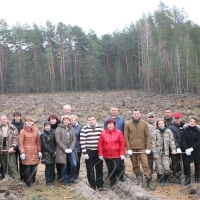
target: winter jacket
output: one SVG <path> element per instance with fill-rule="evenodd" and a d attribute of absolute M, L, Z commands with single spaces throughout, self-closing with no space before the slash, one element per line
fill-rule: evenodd
<path fill-rule="evenodd" d="M 26 153 L 25 154 L 25 160 L 22 160 L 22 164 L 25 165 L 35 165 L 39 163 L 39 157 L 38 153 L 41 152 L 40 138 L 39 137 L 37 127 L 36 129 L 33 125 L 31 128 L 24 125 L 23 129 L 20 132 L 19 140 L 20 148 L 20 154 Z"/>
<path fill-rule="evenodd" d="M 140 119 L 138 120 L 140 121 L 136 122 L 133 120 L 129 121 L 125 126 L 125 133 L 124 133 L 126 141 L 126 146 L 127 150 L 142 149 L 151 149 L 151 142 L 149 130 L 148 124 L 144 121 Z"/>
<path fill-rule="evenodd" d="M 115 118 L 116 125 L 116 129 L 120 130 L 123 134 L 124 136 L 124 131 L 125 123 L 124 119 L 120 116 L 118 116 Z M 114 118 L 111 117 L 113 116 L 108 116 L 104 121 L 104 131 L 106 128 L 106 123 L 108 120 L 109 119 L 114 119 Z"/>
<path fill-rule="evenodd" d="M 19 135 L 18 132 L 17 128 L 13 125 L 9 123 L 8 124 L 8 130 L 6 138 L 6 150 L 8 150 L 12 147 L 16 148 L 18 144 Z M 2 125 L 0 123 L 0 150 L 4 149 L 3 148 L 3 140 L 4 134 L 2 129 Z"/>
<path fill-rule="evenodd" d="M 169 146 L 171 149 L 171 151 L 176 151 L 176 147 L 174 142 L 174 138 L 172 133 L 171 130 L 167 128 L 164 132 L 159 131 L 161 130 L 156 129 L 153 134 L 152 136 L 153 136 L 151 141 L 153 154 L 154 156 L 161 155 L 169 155 Z"/>
<path fill-rule="evenodd" d="M 70 149 L 75 151 L 76 152 L 75 146 L 76 142 L 76 137 L 72 128 L 70 124 L 67 128 L 64 124 L 59 124 L 57 128 L 56 127 L 55 136 L 57 145 L 56 148 L 56 155 L 55 162 L 58 163 L 62 164 L 66 164 L 66 155 L 65 150 L 68 149 L 67 146 L 67 131 L 69 131 L 71 140 L 71 144 L 69 148 Z"/>
<path fill-rule="evenodd" d="M 188 162 L 193 162 L 194 160 L 199 163 L 200 161 L 200 130 L 197 126 L 193 127 L 187 126 L 188 127 L 184 127 L 183 135 L 182 140 L 182 146 L 184 151 L 187 151 L 185 150 L 191 148 L 195 149 L 191 152 L 191 156 L 187 156 L 186 154 L 183 154 L 183 159 Z"/>
<path fill-rule="evenodd" d="M 120 155 L 125 155 L 125 140 L 123 135 L 121 131 L 115 128 L 111 131 L 106 128 L 106 130 L 103 130 L 100 136 L 98 143 L 98 154 L 99 156 L 103 156 L 105 158 L 120 158 Z"/>
<path fill-rule="evenodd" d="M 82 126 L 77 123 L 73 126 L 72 125 L 76 138 L 76 145 L 75 146 L 78 153 L 82 152 L 80 142 L 80 134 L 82 127 Z"/>
<path fill-rule="evenodd" d="M 53 155 L 55 154 L 55 135 L 51 132 L 53 131 L 47 131 L 45 129 L 43 133 L 42 133 L 40 137 L 42 150 L 42 163 L 45 164 L 53 164 L 55 163 Z"/>
<path fill-rule="evenodd" d="M 173 121 L 169 127 L 170 130 L 172 131 L 176 147 L 177 148 L 178 148 L 182 149 L 181 140 L 181 139 L 183 132 L 183 128 L 184 124 L 185 123 L 181 122 L 180 126 L 178 125 L 174 122 Z"/>

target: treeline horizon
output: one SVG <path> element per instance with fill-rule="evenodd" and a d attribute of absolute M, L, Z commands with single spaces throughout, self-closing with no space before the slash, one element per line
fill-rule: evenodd
<path fill-rule="evenodd" d="M 26 93 L 79 91 L 86 90 L 104 90 L 141 89 L 146 92 L 164 94 L 200 93 L 200 26 L 187 19 L 186 12 L 175 7 L 170 8 L 161 2 L 153 14 L 149 13 L 134 23 L 120 31 L 116 31 L 111 34 L 105 34 L 98 38 L 92 29 L 86 34 L 81 27 L 77 26 L 66 25 L 61 22 L 56 25 L 47 20 L 46 26 L 39 26 L 35 23 L 31 26 L 27 24 L 16 23 L 16 25 L 10 27 L 4 19 L 0 19 L 0 90 L 1 94 L 12 93 Z"/>

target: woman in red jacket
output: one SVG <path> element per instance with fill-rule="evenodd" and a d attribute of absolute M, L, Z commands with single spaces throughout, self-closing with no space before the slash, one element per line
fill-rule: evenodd
<path fill-rule="evenodd" d="M 110 186 L 112 187 L 117 183 L 116 180 L 116 176 L 119 175 L 119 177 L 122 173 L 120 167 L 120 158 L 122 161 L 125 157 L 125 140 L 123 135 L 121 131 L 116 129 L 115 124 L 116 124 L 114 119 L 109 119 L 106 124 L 106 129 L 102 131 L 98 143 L 98 151 L 99 159 L 104 159 L 107 165 L 108 169 L 109 176 L 110 182 Z"/>

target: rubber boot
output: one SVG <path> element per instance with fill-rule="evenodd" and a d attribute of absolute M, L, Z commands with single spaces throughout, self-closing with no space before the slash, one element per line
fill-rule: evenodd
<path fill-rule="evenodd" d="M 166 173 L 165 178 L 165 185 L 166 183 L 169 187 L 170 186 L 169 177 L 171 175 L 167 175 Z"/>
<path fill-rule="evenodd" d="M 185 180 L 183 184 L 183 185 L 187 185 L 191 183 L 191 175 L 187 175 L 185 176 Z"/>
<path fill-rule="evenodd" d="M 160 184 L 161 183 L 163 175 L 161 174 L 157 174 L 157 180 Z"/>
<path fill-rule="evenodd" d="M 140 186 L 141 187 L 142 187 L 143 179 L 142 173 L 137 173 L 139 174 L 136 174 L 137 181 L 138 181 L 136 185 Z"/>
<path fill-rule="evenodd" d="M 165 185 L 165 175 L 161 175 L 161 184 L 160 184 L 163 188 Z"/>
<path fill-rule="evenodd" d="M 147 177 L 149 176 L 146 177 L 147 187 L 151 190 L 155 190 L 155 189 L 151 183 L 152 183 L 152 177 Z"/>

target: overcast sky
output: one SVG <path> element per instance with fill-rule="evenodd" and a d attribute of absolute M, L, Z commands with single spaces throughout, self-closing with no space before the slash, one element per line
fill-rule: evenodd
<path fill-rule="evenodd" d="M 48 20 L 57 25 L 60 21 L 67 25 L 77 25 L 83 29 L 87 34 L 90 29 L 94 30 L 97 35 L 100 36 L 107 33 L 112 33 L 116 30 L 122 31 L 125 26 L 129 26 L 132 21 L 134 23 L 142 17 L 143 13 L 153 13 L 156 9 L 160 2 L 160 0 L 33 0 L 35 1 L 27 0 L 1 0 L 0 7 L 1 7 L 0 14 L 0 19 L 5 19 L 10 26 L 14 25 L 18 21 L 22 24 L 27 23 L 30 25 L 32 25 L 34 21 L 36 24 L 44 26 L 46 21 Z M 171 8 L 175 5 L 179 9 L 184 8 L 184 9 L 188 15 L 188 19 L 198 24 L 200 24 L 199 6 L 198 5 L 199 0 L 163 0 L 162 2 L 166 5 Z"/>

